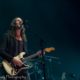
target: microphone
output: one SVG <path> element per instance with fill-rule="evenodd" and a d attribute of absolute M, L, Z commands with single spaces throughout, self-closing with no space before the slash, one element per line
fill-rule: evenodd
<path fill-rule="evenodd" d="M 22 26 L 23 26 L 28 29 L 30 28 L 30 25 L 28 20 L 23 20 L 23 22 Z"/>
<path fill-rule="evenodd" d="M 28 20 L 23 20 L 23 25 L 26 25 L 30 22 Z"/>

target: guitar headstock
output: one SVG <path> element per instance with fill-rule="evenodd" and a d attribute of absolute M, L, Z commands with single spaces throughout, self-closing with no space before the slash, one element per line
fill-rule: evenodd
<path fill-rule="evenodd" d="M 48 47 L 50 48 L 45 48 L 44 51 L 46 52 L 50 52 L 55 51 L 55 48 L 53 47 Z"/>
<path fill-rule="evenodd" d="M 48 47 L 50 48 L 45 48 L 43 51 L 45 55 L 45 52 L 49 52 L 48 53 L 56 50 L 55 49 L 54 47 Z M 41 55 L 41 50 L 40 50 L 35 54 L 40 55 Z"/>

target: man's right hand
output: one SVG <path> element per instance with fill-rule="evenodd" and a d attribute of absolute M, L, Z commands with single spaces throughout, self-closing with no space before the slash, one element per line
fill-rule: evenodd
<path fill-rule="evenodd" d="M 16 57 L 14 57 L 12 61 L 14 65 L 21 67 L 23 64 L 23 62 L 19 59 Z"/>

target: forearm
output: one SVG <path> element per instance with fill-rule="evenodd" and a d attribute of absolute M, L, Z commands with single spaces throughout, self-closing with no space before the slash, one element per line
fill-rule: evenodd
<path fill-rule="evenodd" d="M 4 51 L 0 51 L 0 56 L 4 59 L 9 60 L 7 61 L 11 61 L 13 58 L 11 55 Z"/>

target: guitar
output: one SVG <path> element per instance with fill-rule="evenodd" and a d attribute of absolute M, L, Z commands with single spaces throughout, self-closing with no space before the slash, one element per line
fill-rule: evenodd
<path fill-rule="evenodd" d="M 25 69 L 29 69 L 32 65 L 25 64 L 25 60 L 26 61 L 35 57 L 41 55 L 41 50 L 36 53 L 25 58 L 23 57 L 25 54 L 25 52 L 18 53 L 20 54 L 15 57 L 18 59 L 23 59 L 23 65 L 20 67 L 13 66 L 15 65 L 13 64 L 12 63 L 7 61 L 8 60 L 4 60 L 3 59 L 2 64 L 4 68 L 8 75 L 9 73 L 10 76 L 14 76 L 18 74 L 23 70 Z M 55 50 L 55 48 L 51 47 L 50 48 L 46 48 L 42 51 L 46 52 L 50 52 Z"/>

